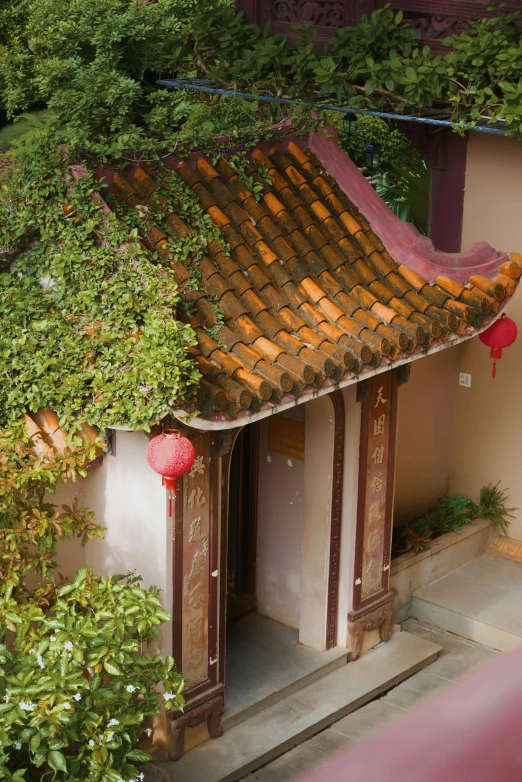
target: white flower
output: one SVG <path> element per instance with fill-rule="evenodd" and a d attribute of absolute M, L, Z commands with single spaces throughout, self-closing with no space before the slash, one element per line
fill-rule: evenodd
<path fill-rule="evenodd" d="M 6 703 L 8 703 L 10 699 L 9 694 L 7 693 L 5 693 L 3 699 Z"/>
<path fill-rule="evenodd" d="M 73 644 L 71 641 L 67 641 L 64 646 L 67 651 L 72 651 L 73 649 Z"/>
<path fill-rule="evenodd" d="M 76 693 L 74 696 L 74 700 L 78 702 L 82 699 L 82 695 L 80 693 Z"/>
<path fill-rule="evenodd" d="M 58 639 L 54 635 L 50 637 L 50 641 L 53 642 L 54 642 Z"/>
<path fill-rule="evenodd" d="M 114 732 L 110 732 L 107 734 L 106 741 L 108 742 L 112 741 L 113 735 L 114 737 Z"/>
<path fill-rule="evenodd" d="M 145 779 L 144 775 L 143 771 L 142 774 L 141 772 L 137 779 L 141 782 Z"/>
<path fill-rule="evenodd" d="M 45 668 L 45 664 L 44 664 L 42 656 L 38 652 L 37 657 L 37 661 L 40 668 L 43 669 Z"/>
<path fill-rule="evenodd" d="M 19 750 L 23 747 L 22 746 L 21 742 L 16 742 L 15 745 L 15 749 Z"/>
<path fill-rule="evenodd" d="M 107 724 L 108 728 L 109 727 L 115 726 L 120 724 L 119 720 L 112 718 Z"/>
<path fill-rule="evenodd" d="M 164 700 L 168 702 L 176 697 L 175 694 L 171 693 L 163 693 L 163 696 Z"/>
<path fill-rule="evenodd" d="M 133 693 L 136 689 L 136 687 L 130 684 L 126 686 L 126 688 L 129 693 Z"/>
<path fill-rule="evenodd" d="M 71 704 L 69 703 L 64 703 L 63 705 L 64 709 L 69 710 L 71 709 Z"/>
<path fill-rule="evenodd" d="M 151 728 L 146 728 L 145 731 L 149 738 L 152 735 L 153 731 L 153 729 Z"/>
<path fill-rule="evenodd" d="M 95 745 L 95 741 L 92 739 L 90 739 L 88 743 L 88 744 L 90 747 L 94 747 Z"/>
<path fill-rule="evenodd" d="M 23 710 L 28 712 L 32 712 L 33 711 L 37 708 L 37 704 L 32 702 L 23 702 L 23 701 L 19 703 L 19 707 Z"/>

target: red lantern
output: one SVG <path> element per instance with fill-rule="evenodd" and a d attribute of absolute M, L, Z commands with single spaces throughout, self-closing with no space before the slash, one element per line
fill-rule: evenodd
<path fill-rule="evenodd" d="M 478 336 L 483 344 L 491 348 L 490 352 L 490 356 L 493 360 L 492 377 L 495 378 L 496 374 L 496 360 L 502 358 L 502 349 L 510 346 L 517 339 L 517 327 L 513 320 L 503 315 L 497 320 L 487 329 Z"/>
<path fill-rule="evenodd" d="M 148 446 L 146 458 L 149 465 L 154 471 L 162 475 L 162 485 L 166 487 L 169 492 L 169 516 L 172 516 L 172 493 L 177 487 L 177 478 L 188 472 L 195 461 L 195 448 L 188 438 L 181 436 L 178 430 L 172 429 L 167 429 L 151 440 Z"/>

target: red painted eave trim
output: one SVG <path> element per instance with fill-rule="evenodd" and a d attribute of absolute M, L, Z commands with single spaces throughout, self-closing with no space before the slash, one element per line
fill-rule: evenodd
<path fill-rule="evenodd" d="M 466 283 L 470 276 L 478 274 L 493 279 L 499 275 L 499 265 L 509 260 L 505 252 L 499 252 L 485 242 L 476 243 L 469 251 L 457 253 L 447 253 L 436 249 L 430 239 L 422 235 L 412 224 L 403 222 L 392 212 L 351 160 L 333 141 L 320 132 L 311 132 L 308 139 L 308 147 L 317 157 L 327 171 L 370 223 L 375 233 L 381 240 L 394 260 L 411 268 L 430 281 L 439 275 L 448 276 L 461 283 Z M 510 252 L 518 248 L 509 248 Z"/>

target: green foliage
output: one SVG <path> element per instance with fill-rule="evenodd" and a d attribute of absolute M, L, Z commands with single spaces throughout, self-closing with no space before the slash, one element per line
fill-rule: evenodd
<path fill-rule="evenodd" d="M 236 88 L 291 97 L 327 100 L 362 108 L 377 108 L 401 112 L 419 106 L 435 112 L 447 111 L 451 116 L 456 130 L 465 130 L 484 117 L 506 120 L 506 133 L 518 132 L 522 127 L 522 87 L 520 83 L 522 15 L 518 12 L 475 22 L 468 33 L 462 33 L 447 41 L 453 49 L 433 58 L 427 46 L 419 50 L 414 30 L 404 22 L 402 12 L 395 14 L 390 9 L 383 9 L 363 18 L 355 27 L 339 29 L 333 38 L 319 50 L 313 48 L 312 30 L 308 29 L 293 49 L 286 49 L 283 37 L 244 23 L 230 11 L 227 18 L 214 15 L 196 16 L 191 26 L 199 56 L 200 71 Z"/>
<path fill-rule="evenodd" d="M 355 130 L 349 137 L 343 125 L 343 114 L 339 112 L 327 112 L 325 116 L 328 122 L 336 128 L 339 134 L 341 146 L 359 168 L 365 168 L 365 156 L 364 151 L 367 145 L 373 141 L 379 144 L 381 152 L 380 169 L 386 172 L 391 172 L 393 165 L 405 168 L 412 166 L 419 166 L 422 162 L 422 158 L 405 135 L 401 131 L 379 118 L 362 115 L 358 115 Z"/>
<path fill-rule="evenodd" d="M 391 164 L 391 173 L 378 173 L 374 180 L 374 186 L 379 194 L 397 216 L 404 221 L 413 223 L 421 233 L 427 235 L 429 226 L 430 184 L 430 172 L 426 163 L 421 159 L 418 163 L 413 163 L 408 167 Z"/>
<path fill-rule="evenodd" d="M 220 86 L 265 95 L 334 102 L 356 107 L 411 112 L 417 105 L 435 113 L 449 112 L 456 130 L 463 131 L 484 117 L 505 121 L 507 134 L 522 130 L 521 46 L 522 14 L 517 12 L 475 22 L 470 29 L 447 41 L 453 48 L 433 58 L 427 47 L 419 49 L 415 31 L 403 19 L 403 13 L 381 8 L 352 27 L 338 29 L 335 36 L 320 48 L 315 46 L 313 28 L 304 29 L 295 47 L 287 47 L 285 37 L 246 23 L 227 0 L 158 0 L 154 2 L 107 0 L 5 0 L 0 15 L 0 97 L 10 116 L 29 109 L 47 107 L 51 124 L 66 142 L 86 147 L 101 154 L 121 154 L 124 149 L 144 147 L 151 139 L 171 136 L 172 127 L 189 118 L 197 100 L 181 90 L 174 93 L 158 86 L 158 78 L 174 76 L 201 76 L 214 78 Z M 240 110 L 221 104 L 217 111 L 200 108 L 201 115 L 188 120 L 190 135 L 222 131 L 222 109 L 232 115 Z M 253 118 L 252 125 L 287 109 L 266 109 L 254 103 L 242 109 Z"/>
<path fill-rule="evenodd" d="M 144 131 L 149 113 L 155 106 L 148 99 L 154 91 L 155 76 L 164 69 L 169 69 L 177 59 L 186 24 L 199 5 L 196 0 L 162 0 L 152 3 L 123 0 L 70 0 L 65 6 L 62 0 L 18 0 L 5 4 L 0 14 L 0 27 L 3 31 L 3 50 L 0 54 L 0 72 L 2 77 L 4 102 L 10 115 L 39 103 L 49 107 L 51 120 L 57 128 L 74 127 L 77 143 L 89 143 L 118 137 L 119 148 L 134 147 L 145 138 Z"/>
<path fill-rule="evenodd" d="M 0 601 L 0 623 L 15 631 L 14 640 L 0 645 L 0 779 L 23 778 L 29 782 L 49 778 L 71 782 L 114 782 L 137 779 L 138 770 L 133 763 L 151 759 L 147 752 L 135 748 L 145 720 L 159 713 L 163 699 L 168 708 L 181 709 L 183 681 L 175 669 L 173 658 L 144 653 L 143 648 L 159 635 L 158 626 L 171 618 L 161 606 L 156 588 L 144 590 L 139 586 L 140 579 L 132 576 L 96 577 L 84 567 L 76 575 L 74 582 L 63 585 L 47 612 L 32 603 L 20 604 L 6 591 Z M 160 682 L 164 689 L 163 697 L 154 689 Z"/>
<path fill-rule="evenodd" d="M 96 525 L 92 513 L 82 506 L 58 506 L 51 501 L 52 495 L 60 485 L 85 473 L 84 465 L 94 457 L 96 445 L 80 446 L 74 443 L 63 455 L 44 458 L 35 455 L 32 443 L 23 426 L 19 425 L 10 430 L 0 433 L 0 597 L 8 590 L 12 601 L 24 601 L 30 593 L 25 581 L 29 574 L 43 580 L 43 585 L 31 593 L 31 600 L 38 605 L 45 605 L 54 593 L 54 572 L 58 541 L 80 538 L 83 546 L 92 537 L 102 537 L 102 528 Z"/>
<path fill-rule="evenodd" d="M 96 525 L 91 511 L 74 503 L 71 507 L 52 503 L 52 496 L 60 484 L 85 474 L 85 464 L 94 457 L 96 444 L 80 446 L 74 443 L 60 457 L 37 455 L 22 424 L 0 435 L 0 779 L 20 779 L 36 782 L 50 778 L 70 782 L 113 782 L 137 779 L 138 771 L 132 763 L 149 760 L 148 754 L 136 748 L 147 718 L 159 713 L 163 702 L 168 708 L 181 709 L 183 683 L 171 657 L 150 654 L 146 649 L 159 635 L 158 626 L 171 619 L 159 601 L 157 589 L 143 590 L 134 575 L 103 578 L 82 567 L 72 582 L 55 583 L 57 542 L 77 538 L 84 544 L 91 538 L 102 536 L 102 528 Z M 165 694 L 158 693 L 156 685 L 162 685 Z"/>
<path fill-rule="evenodd" d="M 430 189 L 430 175 L 428 166 L 406 136 L 398 129 L 378 118 L 362 115 L 358 116 L 355 130 L 350 137 L 344 127 L 342 114 L 338 112 L 325 112 L 325 120 L 336 128 L 339 134 L 340 145 L 360 169 L 367 174 L 364 150 L 372 141 L 378 143 L 381 151 L 381 159 L 378 169 L 371 178 L 371 182 L 381 197 L 398 217 L 407 222 L 411 222 L 424 234 L 428 233 Z"/>
<path fill-rule="evenodd" d="M 55 410 L 69 429 L 83 419 L 102 428 L 121 424 L 146 429 L 166 411 L 193 397 L 199 377 L 188 355 L 188 348 L 196 343 L 191 327 L 175 319 L 179 293 L 170 264 L 140 247 L 139 238 L 145 235 L 150 219 L 142 220 L 135 209 L 133 219 L 107 211 L 97 192 L 100 185 L 88 171 L 75 177 L 70 167 L 70 152 L 54 146 L 44 134 L 19 149 L 11 164 L 2 169 L 3 196 L 0 205 L 0 244 L 7 248 L 10 264 L 0 276 L 0 314 L 4 325 L 0 337 L 0 427 L 17 420 L 24 411 L 47 407 Z M 159 223 L 166 215 L 158 208 Z"/>
<path fill-rule="evenodd" d="M 495 484 L 489 484 L 481 489 L 479 497 L 478 505 L 475 511 L 477 518 L 488 518 L 498 533 L 505 535 L 506 534 L 510 523 L 509 519 L 514 517 L 512 511 L 518 510 L 515 508 L 509 508 L 505 506 L 508 499 L 507 491 L 499 488 L 499 483 Z"/>
<path fill-rule="evenodd" d="M 432 507 L 420 518 L 408 523 L 394 527 L 392 550 L 393 555 L 397 556 L 410 551 L 416 554 L 429 549 L 431 540 L 450 532 L 458 532 L 466 525 L 479 518 L 489 519 L 493 527 L 502 534 L 506 534 L 514 508 L 507 508 L 508 491 L 500 489 L 498 484 L 489 484 L 482 488 L 477 503 L 462 495 L 451 494 L 439 499 L 436 505 Z"/>

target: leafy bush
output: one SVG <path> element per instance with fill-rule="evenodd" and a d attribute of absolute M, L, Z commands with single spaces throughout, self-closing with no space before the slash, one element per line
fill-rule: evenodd
<path fill-rule="evenodd" d="M 481 489 L 477 504 L 467 497 L 456 494 L 450 494 L 438 500 L 436 505 L 428 510 L 422 517 L 408 523 L 394 527 L 392 550 L 393 555 L 397 556 L 410 551 L 416 554 L 428 549 L 432 540 L 449 532 L 458 532 L 466 525 L 479 518 L 488 519 L 499 534 L 506 534 L 514 508 L 507 508 L 505 504 L 508 497 L 507 491 L 499 489 L 499 483 L 495 485 L 489 484 Z"/>
<path fill-rule="evenodd" d="M 411 222 L 424 234 L 428 233 L 430 191 L 430 172 L 428 166 L 403 132 L 378 118 L 362 115 L 358 116 L 355 130 L 350 137 L 343 126 L 343 115 L 339 112 L 326 112 L 326 120 L 338 130 L 341 147 L 347 152 L 358 167 L 367 174 L 364 150 L 371 141 L 379 144 L 381 152 L 381 159 L 379 167 L 373 174 L 371 178 L 372 183 L 379 194 L 397 216 L 407 222 Z"/>
<path fill-rule="evenodd" d="M 55 559 L 59 542 L 78 537 L 84 546 L 90 538 L 103 537 L 103 528 L 95 523 L 93 513 L 75 503 L 71 506 L 57 506 L 50 498 L 60 485 L 86 474 L 85 464 L 95 456 L 96 443 L 86 446 L 75 443 L 60 456 L 53 453 L 45 459 L 35 453 L 31 439 L 21 423 L 10 429 L 0 433 L 0 598 L 10 591 L 11 599 L 20 604 L 26 601 L 30 595 L 33 603 L 44 606 L 55 597 L 54 575 L 57 565 Z M 30 591 L 26 581 L 29 575 L 40 583 Z"/>
<path fill-rule="evenodd" d="M 91 511 L 82 507 L 56 506 L 51 497 L 59 484 L 85 473 L 85 463 L 94 456 L 95 444 L 83 447 L 73 442 L 62 456 L 37 456 L 27 435 L 20 425 L 0 435 L 0 779 L 24 779 L 30 782 L 52 779 L 65 782 L 114 782 L 137 779 L 138 772 L 133 763 L 149 760 L 149 755 L 135 747 L 147 718 L 160 712 L 162 702 L 173 709 L 182 707 L 182 677 L 175 671 L 173 658 L 150 655 L 145 649 L 159 635 L 158 626 L 171 618 L 161 606 L 156 589 L 142 590 L 135 575 L 102 578 L 83 567 L 72 582 L 55 583 L 57 542 L 78 537 L 84 545 L 91 537 L 102 537 L 102 528 L 96 525 Z M 161 683 L 164 689 L 163 696 L 154 688 Z"/>
<path fill-rule="evenodd" d="M 47 777 L 70 782 L 113 782 L 136 779 L 139 770 L 132 763 L 151 760 L 149 754 L 135 747 L 145 719 L 160 712 L 160 699 L 173 708 L 181 708 L 183 680 L 175 670 L 173 658 L 143 653 L 144 647 L 159 635 L 157 626 L 171 618 L 161 606 L 156 589 L 142 590 L 136 577 L 95 577 L 84 567 L 77 574 L 74 582 L 59 588 L 56 601 L 45 611 L 31 603 L 20 605 L 7 590 L 0 602 L 0 622 L 16 633 L 13 642 L 0 645 L 0 779 L 19 778 L 26 769 L 25 780 L 42 780 Z M 164 688 L 163 699 L 153 687 L 161 683 Z"/>

